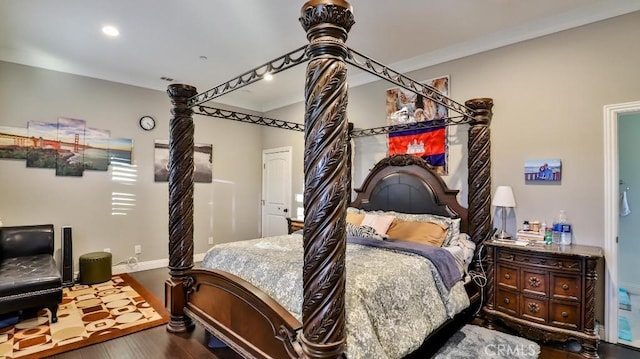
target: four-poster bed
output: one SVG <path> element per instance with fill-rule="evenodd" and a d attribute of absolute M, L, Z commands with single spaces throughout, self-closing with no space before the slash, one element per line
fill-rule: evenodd
<path fill-rule="evenodd" d="M 435 89 L 412 80 L 345 46 L 348 31 L 354 22 L 351 6 L 343 0 L 310 0 L 303 6 L 300 20 L 310 44 L 200 94 L 191 85 L 169 85 L 168 93 L 173 105 L 170 126 L 169 221 L 169 263 L 170 277 L 165 286 L 171 318 L 167 328 L 170 332 L 183 332 L 192 328 L 195 320 L 244 357 L 269 358 L 336 358 L 344 355 L 346 343 L 345 289 L 347 285 L 345 270 L 347 266 L 346 215 L 351 189 L 350 168 L 350 137 L 384 133 L 397 130 L 397 126 L 369 131 L 352 131 L 346 119 L 347 92 L 346 67 L 348 63 L 434 101 L 461 115 L 463 119 L 445 121 L 445 125 L 469 124 L 468 166 L 468 211 L 456 201 L 457 191 L 448 189 L 444 182 L 421 161 L 408 156 L 392 157 L 377 164 L 358 191 L 358 198 L 350 205 L 365 210 L 382 210 L 413 214 L 430 213 L 459 220 L 461 229 L 478 245 L 491 236 L 490 199 L 490 151 L 489 128 L 492 99 L 476 99 L 460 104 L 440 94 Z M 305 138 L 304 169 L 304 216 L 301 319 L 300 321 L 279 303 L 252 284 L 229 272 L 211 269 L 193 269 L 193 117 L 194 113 L 295 130 L 303 130 Z M 275 73 L 307 61 L 305 92 L 305 121 L 303 125 L 216 109 L 202 104 L 258 80 L 264 72 Z M 471 281 L 463 285 L 472 302 L 477 302 L 480 290 Z M 448 321 L 436 324 L 441 327 Z"/>

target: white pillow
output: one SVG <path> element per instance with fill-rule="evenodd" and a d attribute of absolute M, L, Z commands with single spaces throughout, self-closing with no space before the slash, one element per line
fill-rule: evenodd
<path fill-rule="evenodd" d="M 395 218 L 393 215 L 378 215 L 366 213 L 360 225 L 363 226 L 369 226 L 375 229 L 379 235 L 385 235 L 388 229 Z"/>

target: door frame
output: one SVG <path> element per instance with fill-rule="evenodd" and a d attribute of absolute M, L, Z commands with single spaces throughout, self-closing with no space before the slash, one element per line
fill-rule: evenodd
<path fill-rule="evenodd" d="M 640 101 L 607 105 L 603 106 L 604 125 L 604 233 L 605 273 L 605 306 L 604 341 L 618 344 L 618 292 L 619 288 L 618 277 L 618 248 L 617 241 L 619 221 L 619 181 L 618 136 L 618 116 L 624 114 L 640 112 Z"/>
<path fill-rule="evenodd" d="M 289 177 L 289 186 L 287 190 L 286 199 L 285 205 L 287 206 L 289 212 L 289 216 L 292 216 L 291 212 L 292 196 L 292 156 L 293 146 L 285 146 L 287 147 L 282 147 L 267 149 L 262 150 L 262 182 L 261 201 L 260 205 L 261 209 L 261 236 L 263 236 L 265 222 L 264 224 L 266 206 L 265 201 L 266 186 L 265 181 L 264 170 L 266 169 L 265 156 L 271 153 L 286 152 L 287 159 L 289 167 L 288 169 Z"/>

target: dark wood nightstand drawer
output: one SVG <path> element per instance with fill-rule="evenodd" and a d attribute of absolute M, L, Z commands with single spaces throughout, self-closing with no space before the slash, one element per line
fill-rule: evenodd
<path fill-rule="evenodd" d="M 518 269 L 514 267 L 506 266 L 502 265 L 498 265 L 497 272 L 497 282 L 499 286 L 504 286 L 513 289 L 518 289 Z"/>
<path fill-rule="evenodd" d="M 525 319 L 534 321 L 540 323 L 546 323 L 548 320 L 548 299 L 523 296 L 521 303 L 521 317 Z"/>
<path fill-rule="evenodd" d="M 581 296 L 581 278 L 578 276 L 573 276 L 557 274 L 552 273 L 551 276 L 552 298 L 561 299 L 580 300 Z"/>
<path fill-rule="evenodd" d="M 554 269 L 566 271 L 580 272 L 582 269 L 580 260 L 569 258 L 559 258 L 551 256 L 536 256 L 525 254 L 521 254 L 515 253 L 513 261 L 522 265 L 530 266 L 534 266 L 539 268 Z"/>
<path fill-rule="evenodd" d="M 549 280 L 548 273 L 543 271 L 539 271 L 526 269 L 522 269 L 522 284 L 523 292 L 531 294 L 546 296 L 548 295 Z"/>
<path fill-rule="evenodd" d="M 496 303 L 496 307 L 498 310 L 511 315 L 517 315 L 518 307 L 518 300 L 519 296 L 515 293 L 510 292 L 505 290 L 498 289 L 497 294 Z"/>
<path fill-rule="evenodd" d="M 564 302 L 552 300 L 550 304 L 550 321 L 553 325 L 570 329 L 581 329 L 581 320 L 580 303 L 568 302 Z"/>

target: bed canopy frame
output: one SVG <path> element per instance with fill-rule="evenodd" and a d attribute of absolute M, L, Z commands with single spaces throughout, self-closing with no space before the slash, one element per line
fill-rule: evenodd
<path fill-rule="evenodd" d="M 340 358 L 345 348 L 345 314 L 344 303 L 346 236 L 344 219 L 351 191 L 350 166 L 350 138 L 382 134 L 405 129 L 407 125 L 381 127 L 365 130 L 354 130 L 347 121 L 347 63 L 447 107 L 461 116 L 446 119 L 436 126 L 469 124 L 468 147 L 468 233 L 477 244 L 491 237 L 490 194 L 491 187 L 490 166 L 490 129 L 493 101 L 488 98 L 473 99 L 461 104 L 441 94 L 434 88 L 416 81 L 346 46 L 347 35 L 354 22 L 352 6 L 344 0 L 310 0 L 302 6 L 300 21 L 307 34 L 308 44 L 199 94 L 194 86 L 171 84 L 167 91 L 172 103 L 170 124 L 169 161 L 169 278 L 165 285 L 167 301 L 171 316 L 166 330 L 176 334 L 192 329 L 194 325 L 185 308 L 194 283 L 193 266 L 193 161 L 194 128 L 193 113 L 197 114 L 304 132 L 304 191 L 305 215 L 302 326 L 298 349 L 287 344 L 287 351 L 291 357 L 320 358 Z M 277 73 L 306 62 L 307 66 L 305 86 L 305 125 L 206 106 L 206 102 L 260 80 L 265 73 Z M 279 334 L 294 341 L 295 333 L 286 330 L 287 323 L 283 323 Z M 411 128 L 429 127 L 434 124 L 416 123 Z"/>

